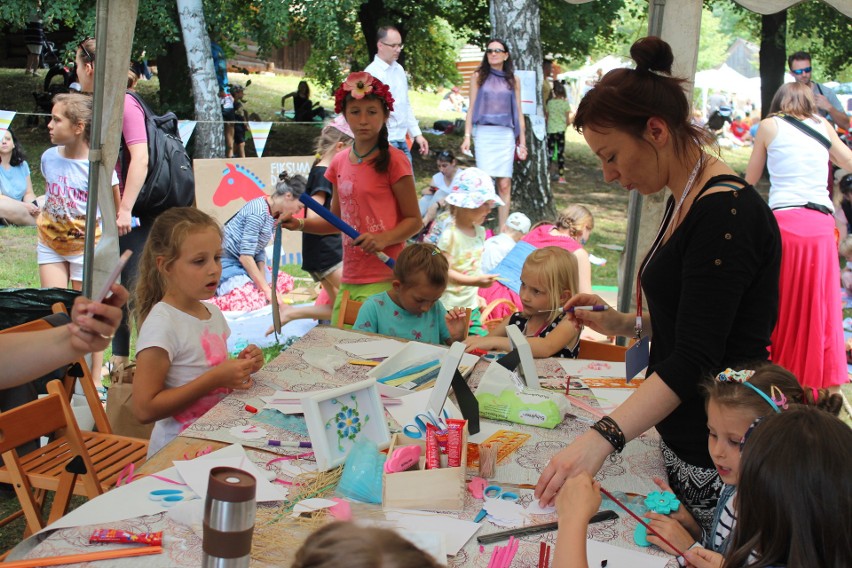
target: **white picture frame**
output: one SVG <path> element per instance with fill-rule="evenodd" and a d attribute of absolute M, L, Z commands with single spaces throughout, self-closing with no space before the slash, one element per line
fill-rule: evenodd
<path fill-rule="evenodd" d="M 506 326 L 506 330 L 512 349 L 517 349 L 519 356 L 520 363 L 517 371 L 523 379 L 525 385 L 529 388 L 536 389 L 540 389 L 540 383 L 530 345 L 524 335 L 516 325 Z"/>
<path fill-rule="evenodd" d="M 381 450 L 387 448 L 390 443 L 390 434 L 375 380 L 369 379 L 345 386 L 322 391 L 301 400 L 308 431 L 319 471 L 329 470 L 344 463 L 351 449 L 357 441 L 365 437 L 376 443 Z"/>

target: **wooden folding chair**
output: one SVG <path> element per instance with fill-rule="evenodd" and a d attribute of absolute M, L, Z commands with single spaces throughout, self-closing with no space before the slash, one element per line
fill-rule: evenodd
<path fill-rule="evenodd" d="M 48 396 L 0 414 L 0 449 L 5 465 L 0 470 L 0 482 L 13 484 L 27 522 L 27 534 L 37 532 L 66 513 L 72 495 L 83 495 L 91 499 L 103 493 L 114 485 L 117 477 L 128 463 L 143 463 L 147 452 L 147 445 L 135 439 L 107 434 L 80 431 L 60 380 L 53 380 L 48 385 Z M 53 441 L 41 448 L 20 457 L 16 448 L 20 445 L 47 435 L 54 435 Z M 55 491 L 55 496 L 47 521 L 43 517 L 41 496 L 34 490 Z M 7 523 L 8 518 L 0 521 L 0 525 Z"/>
<path fill-rule="evenodd" d="M 584 339 L 580 339 L 579 348 L 579 357 L 583 359 L 589 359 L 613 362 L 624 362 L 626 353 L 628 346 L 622 346 L 611 343 L 605 343 Z"/>
<path fill-rule="evenodd" d="M 356 322 L 358 314 L 363 302 L 355 301 L 350 298 L 350 292 L 347 290 L 343 290 L 342 293 L 338 316 L 336 323 L 337 328 L 342 329 L 347 325 L 352 326 Z"/>

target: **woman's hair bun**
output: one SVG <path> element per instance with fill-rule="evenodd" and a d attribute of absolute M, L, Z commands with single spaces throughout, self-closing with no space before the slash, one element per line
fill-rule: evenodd
<path fill-rule="evenodd" d="M 638 40 L 631 46 L 630 53 L 631 57 L 635 62 L 637 71 L 652 71 L 671 75 L 674 58 L 670 45 L 658 37 L 650 36 Z"/>

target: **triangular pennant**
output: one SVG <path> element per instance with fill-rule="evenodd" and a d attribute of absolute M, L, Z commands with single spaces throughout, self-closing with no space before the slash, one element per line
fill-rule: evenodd
<path fill-rule="evenodd" d="M 0 132 L 8 130 L 13 119 L 16 114 L 16 111 L 12 111 L 0 110 Z"/>
<path fill-rule="evenodd" d="M 186 147 L 189 140 L 193 133 L 197 123 L 197 121 L 191 120 L 178 120 L 178 126 L 179 134 L 184 147 Z"/>
<path fill-rule="evenodd" d="M 255 122 L 251 121 L 248 122 L 258 157 L 262 157 L 269 134 L 273 123 L 271 122 Z"/>

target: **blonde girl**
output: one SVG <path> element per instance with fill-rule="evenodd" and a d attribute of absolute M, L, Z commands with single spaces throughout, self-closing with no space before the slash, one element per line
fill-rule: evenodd
<path fill-rule="evenodd" d="M 446 200 L 449 206 L 452 219 L 441 234 L 437 245 L 447 258 L 449 265 L 449 275 L 450 283 L 440 300 L 446 308 L 468 308 L 472 310 L 470 324 L 470 334 L 482 335 L 486 333 L 481 324 L 477 289 L 490 286 L 496 280 L 496 275 L 482 274 L 480 266 L 485 242 L 485 231 L 482 226 L 494 206 L 503 204 L 502 200 L 497 194 L 490 176 L 478 168 L 468 168 L 457 177 Z"/>
<path fill-rule="evenodd" d="M 136 319 L 139 329 L 137 344 L 137 377 L 133 385 L 133 413 L 143 423 L 156 422 L 150 441 L 148 457 L 155 453 L 234 389 L 249 389 L 252 385 L 251 374 L 259 370 L 263 363 L 263 355 L 255 345 L 248 345 L 234 360 L 228 357 L 227 341 L 230 331 L 224 317 L 217 307 L 205 301 L 214 296 L 221 275 L 222 229 L 212 217 L 194 208 L 173 208 L 160 215 L 153 225 L 141 259 L 136 290 Z"/>
<path fill-rule="evenodd" d="M 85 241 L 87 204 L 89 193 L 88 181 L 89 167 L 89 137 L 92 112 L 92 97 L 76 94 L 58 94 L 54 99 L 51 118 L 48 127 L 51 141 L 55 146 L 45 151 L 41 160 L 41 170 L 46 182 L 45 194 L 46 200 L 37 220 L 38 232 L 38 253 L 39 273 L 42 287 L 67 288 L 69 281 L 75 290 L 82 290 L 83 254 Z M 117 176 L 113 173 L 113 190 L 117 197 Z M 100 235 L 100 226 L 95 233 L 97 239 Z"/>
<path fill-rule="evenodd" d="M 497 350 L 509 351 L 510 345 L 506 330 L 507 325 L 517 325 L 527 337 L 534 357 L 578 358 L 580 332 L 559 309 L 578 288 L 578 262 L 573 254 L 559 247 L 549 246 L 535 251 L 528 256 L 522 269 L 520 294 L 523 310 L 507 317 L 485 337 L 472 337 L 465 340 L 470 349 Z"/>
<path fill-rule="evenodd" d="M 419 232 L 422 227 L 411 165 L 404 153 L 389 145 L 387 123 L 394 102 L 387 85 L 365 72 L 351 73 L 335 93 L 335 112 L 342 113 L 354 136 L 354 142 L 347 152 L 339 152 L 332 160 L 325 174 L 326 179 L 332 183 L 331 211 L 361 234 L 357 239 L 343 238 L 343 268 L 341 289 L 349 290 L 351 299 L 361 301 L 390 288 L 393 277 L 392 271 L 375 253 L 382 252 L 392 259 L 397 257 L 407 239 Z M 288 217 L 281 222 L 284 228 L 316 234 L 335 234 L 340 231 L 322 218 L 297 219 Z M 335 300 L 332 319 L 336 319 L 340 301 L 339 295 Z"/>

